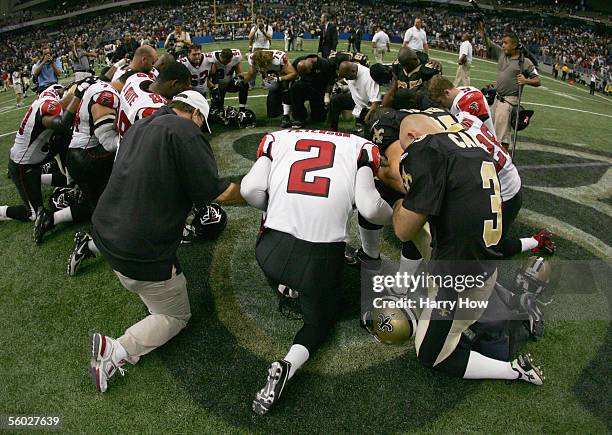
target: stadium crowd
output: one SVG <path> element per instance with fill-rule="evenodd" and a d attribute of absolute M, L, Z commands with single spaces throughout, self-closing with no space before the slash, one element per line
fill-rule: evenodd
<path fill-rule="evenodd" d="M 48 44 L 55 55 L 61 58 L 64 65 L 70 67 L 69 57 L 75 37 L 79 36 L 93 48 L 121 39 L 128 33 L 137 41 L 147 40 L 153 44 L 165 40 L 176 19 L 182 19 L 184 27 L 194 37 L 211 36 L 218 40 L 246 39 L 252 24 L 215 24 L 213 3 L 186 2 L 178 5 L 144 5 L 94 16 L 81 16 L 67 20 L 51 38 L 48 28 L 27 28 L 20 32 L 8 32 L 0 35 L 0 70 L 10 72 L 20 67 L 29 67 L 36 62 L 41 45 Z M 293 39 L 300 32 L 308 32 L 317 36 L 321 29 L 317 18 L 321 10 L 328 10 L 333 16 L 339 32 L 351 33 L 358 29 L 364 34 L 374 34 L 376 27 L 382 23 L 388 36 L 401 36 L 411 26 L 415 16 L 422 15 L 431 46 L 456 51 L 461 41 L 461 35 L 466 32 L 473 36 L 474 54 L 483 58 L 486 54 L 486 48 L 469 13 L 441 8 L 407 8 L 392 2 L 388 3 L 390 9 L 382 7 L 382 3 L 335 2 L 333 6 L 320 0 L 309 0 L 305 2 L 269 0 L 257 5 L 255 12 L 263 14 L 276 33 L 290 30 Z M 489 16 L 488 20 L 489 30 L 494 39 L 499 40 L 504 31 L 509 28 L 521 35 L 524 45 L 541 60 L 551 65 L 568 66 L 570 78 L 574 72 L 589 73 L 593 67 L 604 81 L 611 74 L 612 54 L 609 36 L 595 33 L 592 29 L 569 23 L 563 25 L 540 18 Z M 245 5 L 237 3 L 228 9 L 218 8 L 218 21 L 239 21 L 249 14 Z"/>

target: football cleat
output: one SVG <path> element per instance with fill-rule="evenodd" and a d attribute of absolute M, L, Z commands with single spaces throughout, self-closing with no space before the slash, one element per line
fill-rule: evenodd
<path fill-rule="evenodd" d="M 268 413 L 273 406 L 279 399 L 286 384 L 289 376 L 291 365 L 288 361 L 280 360 L 279 361 L 273 362 L 268 370 L 268 375 L 266 384 L 257 394 L 252 404 L 252 408 L 255 413 L 262 416 Z"/>
<path fill-rule="evenodd" d="M 92 382 L 98 392 L 105 392 L 107 389 L 107 381 L 118 371 L 123 377 L 126 370 L 122 367 L 127 362 L 123 359 L 117 360 L 115 355 L 116 349 L 119 344 L 116 340 L 98 333 L 92 334 L 92 352 L 89 372 Z"/>
<path fill-rule="evenodd" d="M 281 127 L 284 128 L 291 128 L 292 124 L 292 122 L 289 115 L 283 115 L 282 118 L 281 123 Z"/>
<path fill-rule="evenodd" d="M 298 120 L 294 120 L 291 127 L 296 129 L 300 129 L 304 127 L 304 123 L 303 122 Z"/>
<path fill-rule="evenodd" d="M 36 218 L 33 229 L 33 238 L 35 243 L 39 245 L 42 243 L 43 238 L 44 234 L 53 228 L 54 226 L 53 214 L 40 206 L 37 211 Z"/>
<path fill-rule="evenodd" d="M 68 270 L 68 276 L 75 276 L 77 270 L 83 260 L 90 258 L 95 257 L 95 254 L 89 249 L 88 244 L 92 239 L 92 238 L 88 233 L 84 232 L 76 232 L 74 240 L 74 247 L 69 259 Z"/>
<path fill-rule="evenodd" d="M 531 354 L 527 354 L 523 355 L 519 355 L 515 360 L 511 362 L 511 366 L 513 370 L 517 372 L 519 376 L 517 378 L 536 385 L 542 385 L 545 378 L 540 368 L 535 366 L 531 360 Z"/>
<path fill-rule="evenodd" d="M 555 251 L 555 244 L 553 240 L 552 241 L 553 234 L 551 231 L 545 228 L 543 228 L 531 236 L 538 241 L 538 246 L 530 251 L 535 254 L 542 254 L 553 255 Z"/>
<path fill-rule="evenodd" d="M 350 266 L 359 266 L 358 252 L 359 251 L 348 244 L 347 244 L 345 248 L 345 263 Z"/>

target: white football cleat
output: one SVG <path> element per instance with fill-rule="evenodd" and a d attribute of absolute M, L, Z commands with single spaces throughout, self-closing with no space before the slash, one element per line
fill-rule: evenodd
<path fill-rule="evenodd" d="M 542 385 L 545 378 L 540 368 L 535 366 L 531 360 L 531 354 L 524 355 L 519 355 L 515 360 L 511 362 L 511 368 L 519 374 L 518 378 L 517 378 L 536 385 Z"/>

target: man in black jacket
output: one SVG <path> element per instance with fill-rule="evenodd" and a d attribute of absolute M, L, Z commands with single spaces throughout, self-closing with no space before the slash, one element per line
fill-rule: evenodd
<path fill-rule="evenodd" d="M 113 54 L 113 61 L 116 62 L 122 59 L 127 58 L 132 59 L 136 50 L 140 45 L 131 35 L 128 31 L 124 36 L 123 42 L 117 48 Z"/>
<path fill-rule="evenodd" d="M 191 315 L 185 278 L 178 262 L 176 251 L 180 243 L 185 220 L 193 205 L 203 206 L 213 201 L 227 204 L 242 202 L 239 185 L 220 178 L 213 152 L 202 131 L 209 131 L 207 119 L 209 107 L 204 97 L 195 91 L 184 91 L 152 115 L 134 124 L 123 137 L 107 187 L 100 198 L 92 219 L 95 245 L 113 269 L 123 286 L 140 297 L 151 314 L 126 330 L 123 336 L 115 339 L 97 333 L 93 334 L 90 374 L 97 391 L 104 392 L 107 388 L 107 381 L 117 370 L 123 375 L 125 362 L 135 364 L 144 355 L 167 342 L 185 327 Z"/>
<path fill-rule="evenodd" d="M 329 60 L 313 54 L 300 57 L 294 60 L 293 64 L 299 75 L 299 79 L 293 83 L 289 90 L 291 101 L 291 110 L 294 120 L 293 127 L 300 128 L 305 125 L 308 114 L 304 104 L 306 100 L 310 101 L 310 116 L 313 121 L 324 121 L 327 113 L 326 105 L 329 104 L 331 89 L 335 80 L 336 75 L 335 68 Z"/>
<path fill-rule="evenodd" d="M 336 27 L 334 23 L 330 21 L 330 17 L 328 13 L 323 13 L 320 18 L 321 26 L 321 35 L 319 40 L 318 53 L 321 53 L 322 58 L 328 58 L 331 51 L 334 50 L 335 52 L 338 42 L 338 32 Z"/>

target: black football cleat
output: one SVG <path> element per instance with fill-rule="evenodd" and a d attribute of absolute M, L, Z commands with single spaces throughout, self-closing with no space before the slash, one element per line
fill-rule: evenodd
<path fill-rule="evenodd" d="M 74 240 L 74 247 L 69 259 L 68 268 L 67 272 L 69 276 L 75 276 L 78 268 L 83 260 L 90 258 L 95 257 L 95 255 L 89 248 L 88 243 L 93 239 L 88 233 L 84 232 L 76 232 Z"/>
<path fill-rule="evenodd" d="M 531 236 L 538 241 L 538 246 L 530 251 L 534 254 L 540 254 L 553 255 L 555 251 L 555 244 L 553 240 L 552 241 L 553 234 L 551 231 L 545 228 L 543 228 Z"/>
<path fill-rule="evenodd" d="M 289 115 L 283 115 L 282 117 L 281 124 L 281 128 L 291 128 L 292 126 L 292 122 Z"/>
<path fill-rule="evenodd" d="M 268 413 L 273 406 L 278 401 L 287 382 L 291 365 L 288 361 L 280 360 L 272 363 L 268 371 L 268 375 L 266 384 L 257 394 L 252 404 L 252 408 L 255 413 L 262 416 Z"/>
<path fill-rule="evenodd" d="M 45 233 L 54 228 L 53 214 L 45 209 L 44 207 L 40 206 L 37 212 L 36 218 L 33 229 L 33 236 L 34 242 L 38 245 L 42 244 L 43 237 Z"/>
<path fill-rule="evenodd" d="M 292 124 L 292 128 L 296 129 L 300 129 L 304 127 L 304 122 L 298 120 L 294 120 Z"/>
<path fill-rule="evenodd" d="M 535 366 L 531 360 L 531 354 L 527 354 L 523 355 L 519 355 L 515 360 L 511 362 L 511 366 L 514 371 L 518 373 L 519 377 L 517 378 L 536 385 L 542 385 L 545 378 L 540 368 Z"/>

